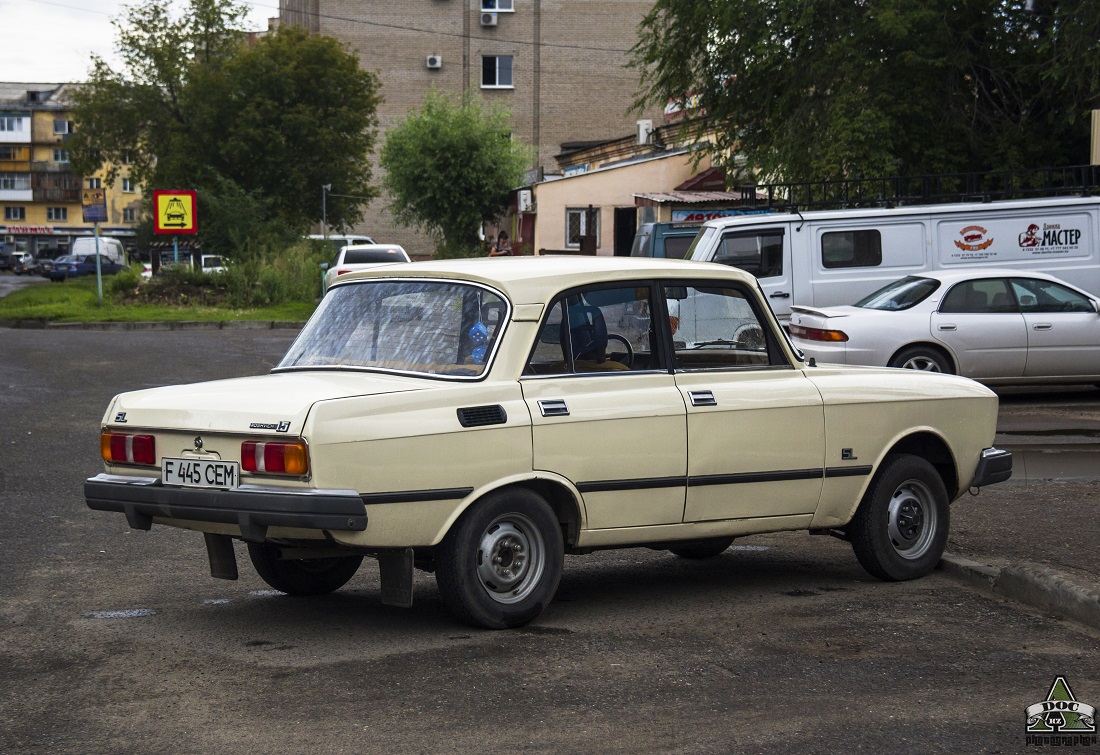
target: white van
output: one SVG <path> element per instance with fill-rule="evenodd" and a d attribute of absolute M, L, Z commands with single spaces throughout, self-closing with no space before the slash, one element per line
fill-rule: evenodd
<path fill-rule="evenodd" d="M 121 242 L 115 238 L 101 236 L 98 240 L 100 254 L 121 265 L 126 265 L 124 248 Z M 96 237 L 88 236 L 74 239 L 68 253 L 73 256 L 92 255 L 96 254 Z"/>
<path fill-rule="evenodd" d="M 894 209 L 851 209 L 736 216 L 706 221 L 688 253 L 690 259 L 723 263 L 745 269 L 757 277 L 777 316 L 786 321 L 792 305 L 817 306 L 851 304 L 895 279 L 929 270 L 984 266 L 1048 273 L 1100 296 L 1100 196 L 899 207 Z"/>

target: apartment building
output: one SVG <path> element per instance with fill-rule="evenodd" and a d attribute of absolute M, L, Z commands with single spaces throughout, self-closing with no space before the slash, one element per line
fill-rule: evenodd
<path fill-rule="evenodd" d="M 361 67 L 379 74 L 384 100 L 378 112 L 382 134 L 420 106 L 431 87 L 457 97 L 471 91 L 489 102 L 505 104 L 513 113 L 513 138 L 536 148 L 537 158 L 525 183 L 532 184 L 561 171 L 555 158 L 566 144 L 605 142 L 636 132 L 638 119 L 661 122 L 662 108 L 639 114 L 631 111 L 639 80 L 638 72 L 626 66 L 642 18 L 654 5 L 650 0 L 408 0 L 280 0 L 280 23 L 298 25 L 345 42 L 359 57 Z M 386 210 L 384 197 L 371 203 L 357 231 L 381 240 L 398 242 L 416 256 L 430 255 L 433 247 L 425 236 L 395 225 Z"/>
<path fill-rule="evenodd" d="M 100 225 L 100 235 L 118 237 L 126 246 L 133 236 L 141 211 L 141 192 L 123 169 L 113 185 L 106 185 L 103 172 L 85 178 L 73 172 L 66 144 L 74 130 L 68 95 L 73 84 L 0 82 L 0 238 L 5 252 L 27 251 L 38 257 L 55 257 L 67 252 L 74 238 L 94 234 L 94 225 L 82 221 L 81 188 L 102 188 L 106 190 L 108 220 Z"/>

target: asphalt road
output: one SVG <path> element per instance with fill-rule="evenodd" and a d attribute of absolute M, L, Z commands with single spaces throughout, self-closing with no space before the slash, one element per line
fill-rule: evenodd
<path fill-rule="evenodd" d="M 131 532 L 121 516 L 89 511 L 82 498 L 81 481 L 99 470 L 98 425 L 109 398 L 120 390 L 261 372 L 274 364 L 293 336 L 290 331 L 114 331 L 0 330 L 0 534 L 0 751 L 21 753 L 426 752 L 999 752 L 1024 752 L 1026 706 L 1045 700 L 1056 676 L 1064 676 L 1078 700 L 1100 706 L 1100 633 L 978 590 L 941 573 L 911 583 L 885 584 L 863 573 L 845 542 L 798 533 L 746 538 L 716 560 L 688 563 L 663 552 L 633 549 L 568 558 L 558 598 L 532 627 L 504 633 L 472 630 L 449 617 L 429 575 L 419 575 L 412 609 L 381 606 L 376 567 L 370 561 L 345 589 L 325 598 L 294 599 L 271 593 L 242 558 L 239 582 L 209 579 L 201 535 L 165 528 Z M 1051 542 L 1096 550 L 1096 482 L 1035 480 L 990 488 L 955 505 L 952 544 L 978 557 L 1044 560 L 1091 574 L 1072 547 L 1051 557 Z M 1014 403 L 1023 430 L 1035 430 L 1043 399 Z M 1072 391 L 1071 401 L 1097 412 L 1100 391 Z M 1028 522 L 1043 522 L 1044 537 L 1032 542 Z"/>

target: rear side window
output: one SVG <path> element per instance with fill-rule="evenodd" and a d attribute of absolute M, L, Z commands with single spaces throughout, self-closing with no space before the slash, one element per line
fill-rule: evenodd
<path fill-rule="evenodd" d="M 821 258 L 823 267 L 827 269 L 862 267 L 876 267 L 882 265 L 882 250 L 881 235 L 878 230 L 867 229 L 863 230 L 831 232 L 823 233 L 821 237 Z"/>
<path fill-rule="evenodd" d="M 784 232 L 782 228 L 724 234 L 712 261 L 741 269 L 759 278 L 765 278 L 783 275 L 783 254 Z"/>
<path fill-rule="evenodd" d="M 1004 279 L 982 279 L 959 283 L 947 293 L 940 307 L 942 313 L 1008 313 L 1017 312 L 1015 300 L 1009 291 L 1007 283 Z"/>
<path fill-rule="evenodd" d="M 690 236 L 669 236 L 665 238 L 665 258 L 685 259 L 688 252 L 695 238 L 695 233 Z"/>

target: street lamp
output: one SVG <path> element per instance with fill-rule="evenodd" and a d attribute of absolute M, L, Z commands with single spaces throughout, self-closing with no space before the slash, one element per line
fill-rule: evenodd
<path fill-rule="evenodd" d="M 327 246 L 327 194 L 332 188 L 332 184 L 323 184 L 322 187 L 322 235 Z"/>

